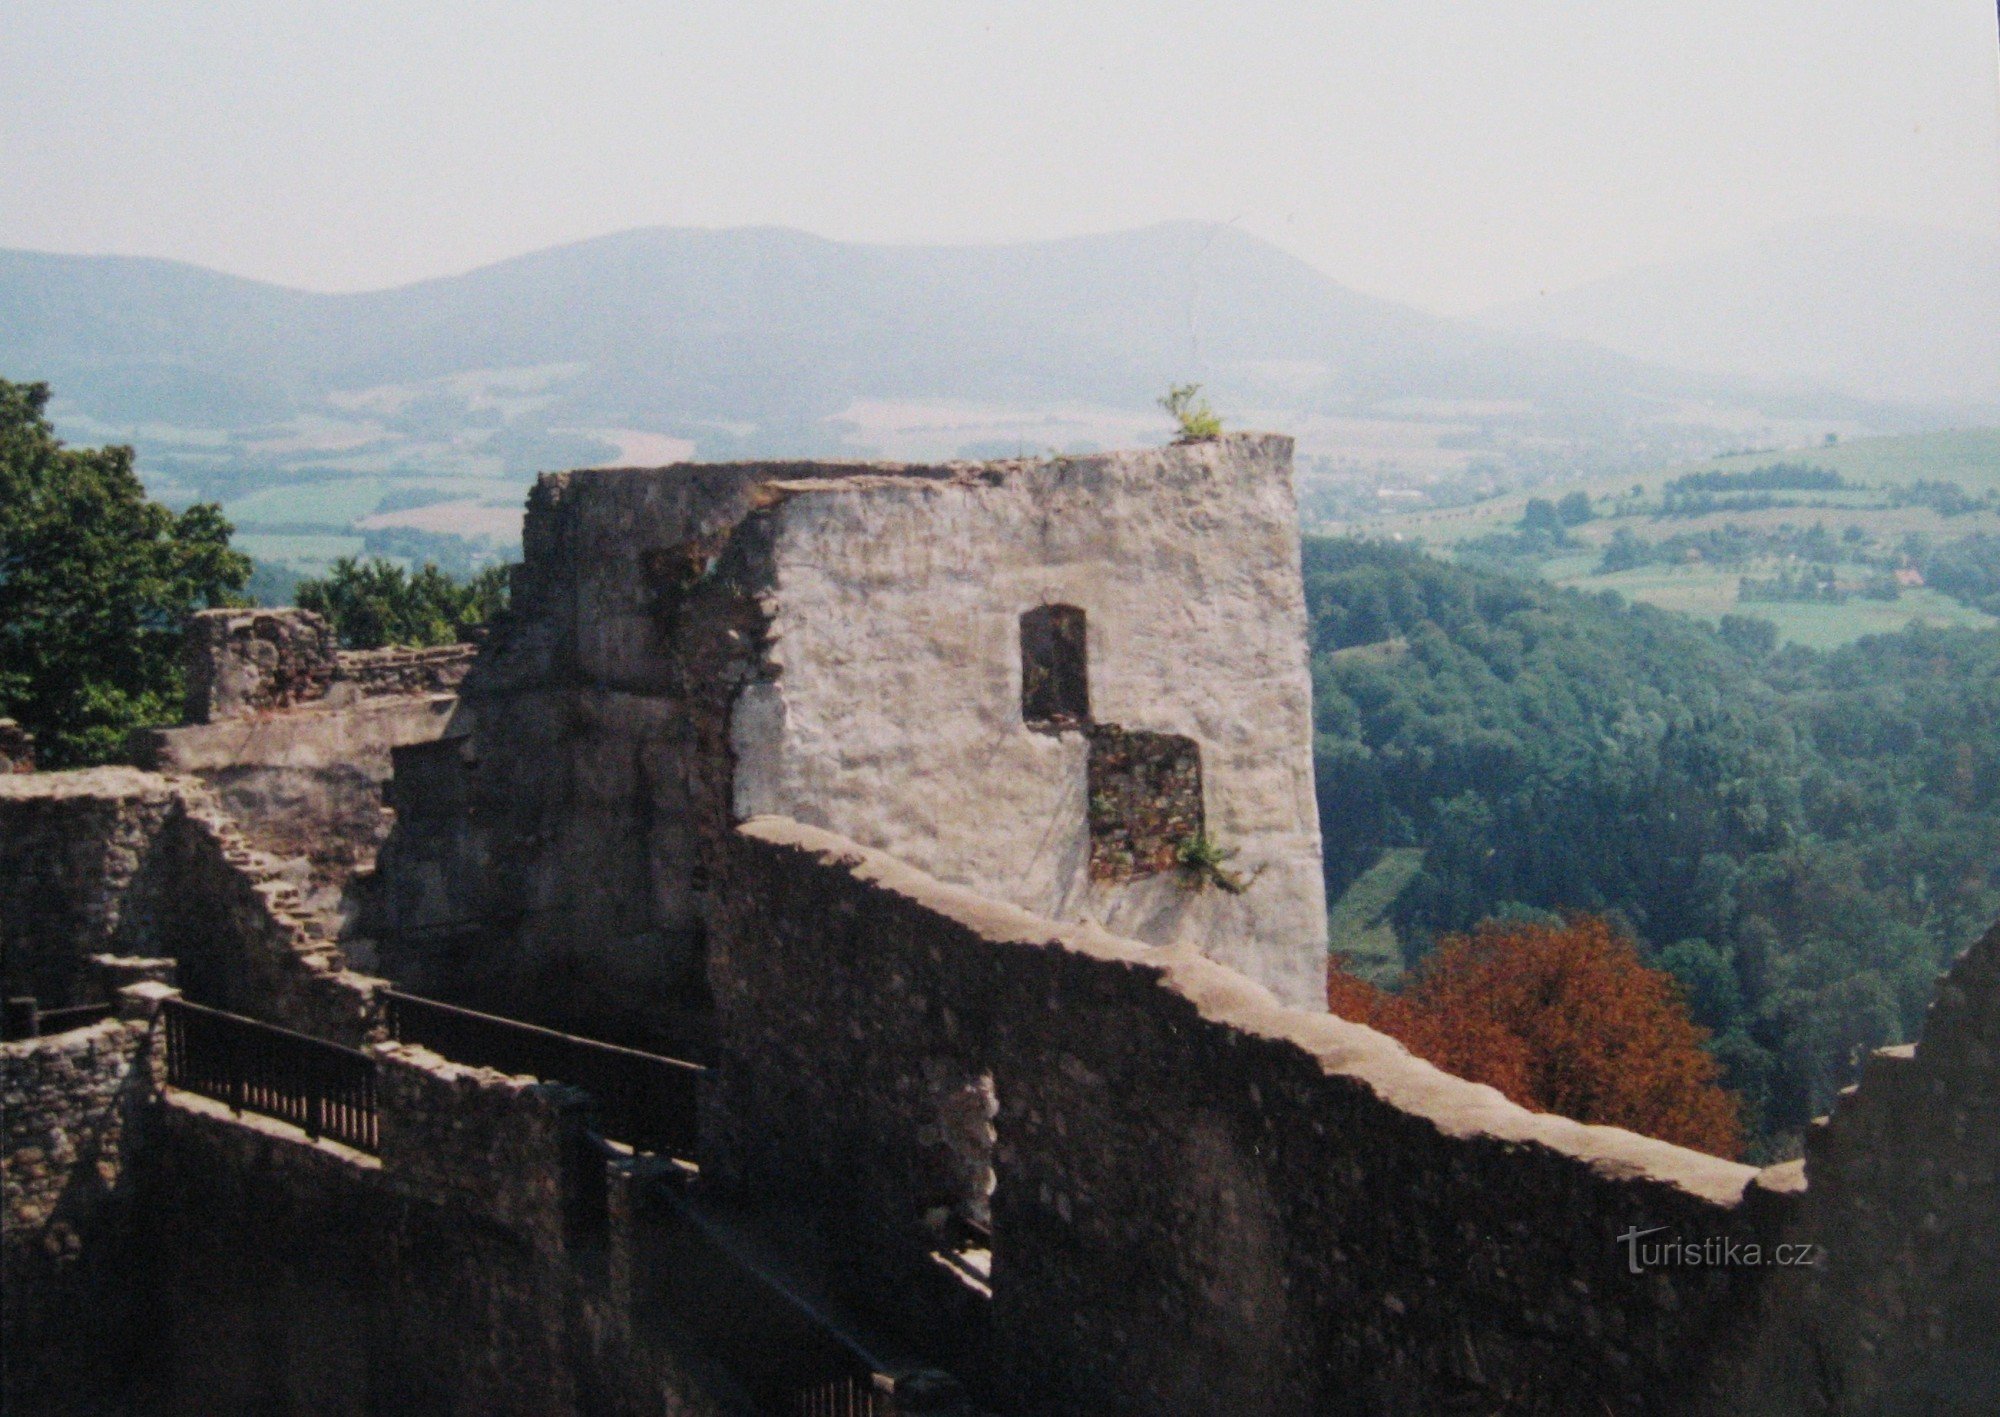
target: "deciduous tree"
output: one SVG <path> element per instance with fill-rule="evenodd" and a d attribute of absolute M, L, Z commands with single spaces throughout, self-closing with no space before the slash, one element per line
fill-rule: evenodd
<path fill-rule="evenodd" d="M 1328 1006 L 1337 1014 L 1379 1028 L 1449 1073 L 1494 1086 L 1523 1106 L 1588 1122 L 1615 1125 L 1723 1156 L 1739 1155 L 1743 1141 L 1739 1102 L 1718 1084 L 1719 1066 L 1703 1047 L 1708 1033 L 1693 1022 L 1674 977 L 1643 965 L 1632 943 L 1599 917 L 1576 916 L 1559 926 L 1492 922 L 1442 942 L 1407 989 L 1392 995 L 1336 969 L 1329 975 Z"/>
<path fill-rule="evenodd" d="M 130 728 L 177 718 L 182 691 L 179 655 L 182 620 L 194 609 L 231 603 L 251 575 L 251 560 L 229 548 L 231 527 L 214 504 L 197 504 L 178 514 L 146 497 L 129 447 L 66 448 L 45 417 L 48 386 L 0 381 L 0 715 L 13 717 L 37 737 L 37 757 L 45 768 L 103 762 L 117 755 Z"/>

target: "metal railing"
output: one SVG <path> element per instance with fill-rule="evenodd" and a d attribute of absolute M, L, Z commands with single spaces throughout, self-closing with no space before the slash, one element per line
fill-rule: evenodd
<path fill-rule="evenodd" d="M 423 1046 L 455 1062 L 572 1085 L 591 1094 L 597 1106 L 597 1124 L 605 1137 L 641 1149 L 688 1160 L 694 1157 L 698 1126 L 698 1085 L 706 1069 L 696 1064 L 590 1039 L 394 991 L 385 991 L 386 1018 L 395 1041 Z"/>
<path fill-rule="evenodd" d="M 795 1394 L 785 1417 L 893 1417 L 895 1410 L 892 1396 L 872 1373 L 858 1373 L 815 1384 Z"/>
<path fill-rule="evenodd" d="M 96 1024 L 114 1016 L 117 1007 L 113 1003 L 105 1002 L 42 1010 L 32 996 L 5 1000 L 4 1022 L 0 1022 L 0 1036 L 7 1041 L 18 1041 L 50 1036 Z"/>
<path fill-rule="evenodd" d="M 168 1082 L 172 1086 L 225 1102 L 238 1112 L 252 1111 L 297 1125 L 313 1138 L 325 1137 L 373 1154 L 379 1147 L 376 1063 L 362 1052 L 273 1025 L 178 999 L 167 999 L 161 1009 L 166 1032 Z"/>

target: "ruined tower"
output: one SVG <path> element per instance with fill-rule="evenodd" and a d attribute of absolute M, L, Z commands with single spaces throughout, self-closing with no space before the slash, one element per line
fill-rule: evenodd
<path fill-rule="evenodd" d="M 1242 435 L 1154 451 L 974 464 L 771 463 L 582 471 L 542 477 L 531 498 L 513 606 L 464 686 L 456 722 L 441 741 L 398 750 L 393 799 L 399 822 L 384 864 L 383 951 L 392 972 L 459 999 L 535 1008 L 550 1022 L 644 1041 L 677 1042 L 701 1012 L 701 959 L 715 846 L 737 821 L 774 813 L 830 829 L 998 900 L 1159 945 L 1189 945 L 1260 980 L 1289 1002 L 1315 1008 L 1323 992 L 1325 910 L 1310 748 L 1310 693 L 1289 438 Z"/>

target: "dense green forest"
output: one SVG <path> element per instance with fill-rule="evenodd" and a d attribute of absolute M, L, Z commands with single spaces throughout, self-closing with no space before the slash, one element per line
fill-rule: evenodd
<path fill-rule="evenodd" d="M 1330 896 L 1382 891 L 1384 853 L 1400 886 L 1386 912 L 1410 964 L 1441 934 L 1493 916 L 1586 909 L 1615 917 L 1682 983 L 1768 1154 L 1782 1151 L 1848 1080 L 1860 1050 L 1916 1036 L 1940 969 L 2000 914 L 1990 866 L 2000 852 L 2000 632 L 1914 628 L 1828 652 L 1778 646 L 1769 623 L 1730 615 L 1716 628 L 1665 611 L 1443 562 L 1400 544 L 1312 538 L 1304 548 L 1315 684 L 1316 754 Z"/>

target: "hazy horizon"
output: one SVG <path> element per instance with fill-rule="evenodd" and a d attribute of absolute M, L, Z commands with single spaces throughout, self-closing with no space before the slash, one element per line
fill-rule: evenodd
<path fill-rule="evenodd" d="M 340 13 L 248 0 L 150 9 L 24 0 L 0 61 L 0 247 L 169 258 L 313 291 L 383 289 L 633 228 L 782 226 L 837 240 L 900 245 L 1012 244 L 1187 220 L 1230 224 L 1282 247 L 1344 285 L 1440 313 L 1461 314 L 1728 248 L 1790 223 L 1860 221 L 2000 237 L 2000 89 L 1989 0 L 1941 0 L 1902 8 L 1773 0 L 1663 12 L 1627 3 L 1446 6 L 1441 0 L 1372 1 L 1328 13 L 1299 4 L 1148 9 L 926 2 L 874 12 L 796 5 L 591 6 L 584 21 L 524 3 L 434 5 L 417 14 L 370 2 Z"/>

